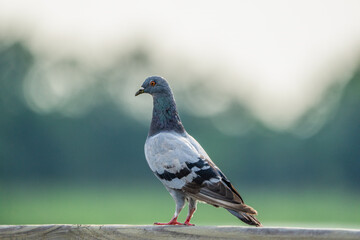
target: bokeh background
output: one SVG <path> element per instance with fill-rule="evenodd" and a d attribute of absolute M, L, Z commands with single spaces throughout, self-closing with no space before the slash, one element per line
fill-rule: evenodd
<path fill-rule="evenodd" d="M 152 75 L 161 75 L 168 79 L 173 89 L 182 120 L 188 132 L 198 140 L 243 196 L 246 202 L 258 210 L 260 220 L 267 226 L 312 226 L 360 228 L 360 2 L 355 0 L 274 1 L 114 1 L 54 1 L 36 0 L 30 1 L 0 1 L 0 224 L 88 223 L 97 224 L 151 224 L 155 221 L 168 221 L 174 212 L 174 201 L 146 165 L 143 149 L 151 117 L 152 101 L 150 96 L 133 97 L 145 78 Z M 220 224 L 243 225 L 224 210 L 201 204 L 193 220 L 196 225 Z M 186 208 L 180 218 L 185 219 Z"/>

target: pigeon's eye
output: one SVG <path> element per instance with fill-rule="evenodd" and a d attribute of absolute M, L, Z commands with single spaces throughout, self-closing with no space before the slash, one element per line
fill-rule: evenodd
<path fill-rule="evenodd" d="M 156 82 L 155 81 L 151 81 L 150 84 L 151 86 L 155 86 L 156 84 Z"/>

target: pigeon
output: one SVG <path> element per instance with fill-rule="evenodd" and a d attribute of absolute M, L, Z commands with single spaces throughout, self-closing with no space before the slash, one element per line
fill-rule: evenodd
<path fill-rule="evenodd" d="M 261 226 L 261 224 L 254 215 L 257 215 L 257 211 L 244 203 L 243 199 L 220 169 L 216 166 L 202 147 L 192 136 L 187 133 L 180 119 L 172 91 L 168 83 L 164 78 L 157 76 L 153 76 L 146 79 L 139 90 L 135 94 L 135 96 L 145 93 L 152 95 L 153 99 L 153 111 L 151 123 L 147 138 L 144 147 L 146 160 L 150 168 L 156 176 L 163 184 L 175 201 L 176 207 L 174 215 L 168 223 L 153 223 L 156 225 L 180 225 L 195 226 L 189 222 L 197 208 L 197 202 L 203 202 L 218 207 L 222 207 L 245 223 L 250 225 Z M 189 207 L 188 214 L 184 223 L 180 223 L 177 219 L 187 200 Z"/>

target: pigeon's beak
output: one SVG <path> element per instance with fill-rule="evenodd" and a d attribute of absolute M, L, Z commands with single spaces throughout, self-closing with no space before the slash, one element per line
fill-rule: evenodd
<path fill-rule="evenodd" d="M 144 93 L 144 88 L 140 88 L 135 94 L 135 96 L 137 96 L 143 93 Z"/>

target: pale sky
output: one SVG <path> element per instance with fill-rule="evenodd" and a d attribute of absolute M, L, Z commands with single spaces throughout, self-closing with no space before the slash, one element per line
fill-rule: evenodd
<path fill-rule="evenodd" d="M 140 36 L 154 48 L 154 57 L 163 68 L 174 68 L 178 66 L 177 61 L 189 62 L 194 71 L 205 76 L 212 72 L 218 72 L 217 81 L 222 83 L 216 89 L 220 95 L 232 96 L 251 110 L 253 114 L 270 127 L 285 129 L 290 126 L 310 108 L 317 104 L 328 87 L 335 82 L 348 81 L 360 59 L 360 0 L 283 0 L 267 1 L 263 0 L 235 1 L 168 1 L 164 0 L 146 1 L 118 1 L 114 0 L 94 1 L 65 0 L 57 1 L 35 0 L 31 1 L 7 0 L 0 0 L 0 32 L 12 37 L 27 38 L 32 51 L 45 58 L 54 59 L 72 56 L 96 68 L 101 68 L 111 64 L 114 50 Z M 217 109 L 199 115 L 216 114 L 226 109 L 226 101 Z M 185 73 L 172 81 L 180 82 Z M 209 98 L 209 103 L 213 107 L 216 100 Z M 135 88 L 141 84 L 141 80 L 134 84 Z"/>

